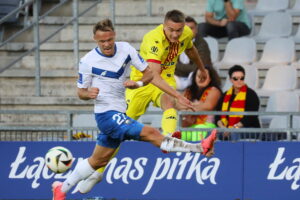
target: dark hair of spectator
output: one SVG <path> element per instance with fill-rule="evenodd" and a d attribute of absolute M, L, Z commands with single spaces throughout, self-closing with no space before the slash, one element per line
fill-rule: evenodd
<path fill-rule="evenodd" d="M 98 22 L 98 23 L 94 25 L 93 31 L 94 35 L 97 31 L 109 32 L 110 31 L 114 31 L 114 28 L 111 20 L 109 19 L 105 19 Z"/>
<path fill-rule="evenodd" d="M 177 10 L 172 10 L 170 11 L 169 11 L 166 13 L 164 21 L 166 22 L 166 21 L 170 20 L 176 23 L 184 23 L 185 21 L 185 16 L 181 11 Z"/>
<path fill-rule="evenodd" d="M 192 76 L 192 84 L 187 89 L 189 90 L 191 97 L 190 101 L 191 100 L 199 100 L 201 97 L 203 93 L 207 88 L 211 87 L 215 87 L 222 92 L 220 88 L 221 84 L 221 81 L 219 76 L 217 72 L 212 66 L 207 65 L 204 67 L 208 70 L 209 76 L 211 80 L 209 84 L 205 87 L 200 89 L 196 83 L 196 77 L 197 71 L 198 69 L 195 70 Z"/>
<path fill-rule="evenodd" d="M 187 16 L 185 19 L 185 23 L 186 22 L 192 23 L 191 22 L 195 24 L 196 26 L 197 24 L 196 20 L 192 17 L 191 16 Z"/>
<path fill-rule="evenodd" d="M 228 72 L 229 77 L 231 78 L 233 73 L 236 72 L 242 72 L 245 76 L 245 70 L 242 66 L 238 65 L 235 65 L 231 67 Z"/>

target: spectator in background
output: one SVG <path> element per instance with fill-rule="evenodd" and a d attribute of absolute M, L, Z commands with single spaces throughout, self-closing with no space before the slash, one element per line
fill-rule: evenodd
<path fill-rule="evenodd" d="M 244 0 L 208 0 L 207 3 L 205 15 L 205 23 L 201 23 L 199 26 L 199 30 L 202 37 L 211 36 L 217 38 L 228 37 L 230 41 L 231 39 L 243 36 L 250 34 L 251 30 L 251 24 L 244 6 Z"/>
<path fill-rule="evenodd" d="M 193 102 L 194 109 L 196 112 L 203 111 L 212 111 L 216 109 L 219 100 L 222 94 L 220 87 L 221 83 L 220 78 L 218 74 L 212 66 L 206 66 L 206 72 L 207 70 L 208 77 L 204 82 L 200 82 L 201 71 L 196 69 L 192 76 L 192 83 L 184 92 L 184 96 Z M 186 115 L 182 117 L 182 127 L 199 128 L 212 128 L 216 127 L 214 123 L 214 117 L 211 115 Z M 206 137 L 207 131 L 183 131 L 181 134 L 181 138 L 188 141 L 192 140 L 193 141 L 198 141 Z M 177 105 L 179 110 L 181 110 L 180 105 Z"/>
<path fill-rule="evenodd" d="M 175 77 L 177 90 L 183 91 L 183 90 L 191 84 L 191 77 L 194 71 L 198 68 L 196 64 L 191 61 L 185 53 L 184 51 L 179 57 L 179 59 L 175 69 Z M 197 23 L 193 17 L 187 16 L 185 19 L 185 25 L 186 25 L 192 29 L 193 33 L 193 43 L 196 48 L 197 49 L 202 61 L 205 66 L 208 65 L 212 65 L 211 60 L 210 51 L 207 43 L 200 35 L 198 31 L 198 27 Z"/>
<path fill-rule="evenodd" d="M 229 74 L 230 80 L 232 84 L 232 87 L 224 93 L 218 104 L 217 110 L 222 111 L 238 112 L 251 111 L 258 111 L 260 103 L 259 98 L 255 91 L 250 88 L 246 85 L 244 81 L 245 77 L 245 71 L 243 67 L 239 65 L 235 65 L 229 69 Z M 246 116 L 240 115 L 223 115 L 221 116 L 216 116 L 217 126 L 221 128 L 240 128 L 245 127 L 260 128 L 260 124 L 259 121 L 258 116 L 244 115 Z M 223 135 L 223 139 L 227 140 L 228 139 L 236 140 L 240 138 L 240 133 L 234 133 L 225 132 Z"/>

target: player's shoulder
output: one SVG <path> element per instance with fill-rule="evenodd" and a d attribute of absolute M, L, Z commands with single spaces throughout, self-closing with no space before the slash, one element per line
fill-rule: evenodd
<path fill-rule="evenodd" d="M 130 43 L 123 41 L 119 41 L 115 43 L 117 47 L 117 50 L 120 50 L 127 51 L 131 49 L 135 49 L 134 48 Z"/>
<path fill-rule="evenodd" d="M 159 25 L 155 28 L 151 30 L 144 35 L 144 39 L 153 39 L 155 38 L 157 40 L 163 40 L 165 37 L 163 30 L 163 25 L 161 24 Z"/>

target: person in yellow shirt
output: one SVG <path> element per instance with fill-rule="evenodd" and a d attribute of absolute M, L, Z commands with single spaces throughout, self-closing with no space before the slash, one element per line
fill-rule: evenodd
<path fill-rule="evenodd" d="M 175 109 L 175 101 L 179 102 L 188 108 L 193 109 L 190 101 L 176 90 L 176 82 L 174 76 L 176 64 L 181 53 L 185 51 L 187 55 L 198 67 L 203 72 L 201 77 L 203 82 L 207 76 L 204 67 L 197 50 L 192 41 L 193 37 L 193 32 L 189 27 L 185 25 L 185 16 L 180 10 L 170 10 L 166 15 L 163 23 L 147 33 L 144 37 L 140 47 L 140 54 L 148 63 L 154 73 L 154 77 L 151 84 L 136 90 L 128 89 L 126 91 L 126 99 L 128 106 L 126 113 L 129 116 L 134 119 L 138 119 L 145 112 L 151 101 L 155 107 L 159 107 L 163 110 L 162 125 L 163 134 L 166 135 L 175 132 L 177 124 L 177 113 Z M 133 68 L 132 69 L 129 79 L 136 81 L 140 80 L 143 74 Z"/>
<path fill-rule="evenodd" d="M 145 34 L 140 47 L 140 54 L 142 58 L 148 62 L 149 66 L 153 72 L 154 77 L 151 83 L 145 86 L 141 79 L 143 75 L 132 67 L 131 70 L 130 79 L 137 82 L 141 87 L 134 90 L 126 89 L 126 101 L 128 105 L 126 115 L 136 120 L 145 113 L 148 106 L 152 102 L 154 106 L 160 107 L 163 111 L 162 124 L 163 135 L 171 134 L 176 131 L 177 121 L 177 113 L 175 107 L 175 102 L 178 101 L 182 106 L 186 110 L 190 109 L 194 110 L 191 102 L 179 92 L 176 89 L 176 82 L 174 76 L 176 64 L 181 53 L 185 51 L 186 55 L 196 64 L 201 72 L 202 72 L 200 78 L 204 82 L 207 77 L 207 73 L 202 62 L 197 50 L 192 41 L 193 37 L 193 33 L 191 29 L 185 25 L 185 16 L 180 10 L 171 10 L 165 14 L 164 23 L 158 26 L 154 29 Z M 103 167 L 99 169 L 88 178 L 80 183 L 78 188 L 81 193 L 88 193 L 94 186 L 94 185 L 102 180 L 103 174 L 105 168 Z"/>

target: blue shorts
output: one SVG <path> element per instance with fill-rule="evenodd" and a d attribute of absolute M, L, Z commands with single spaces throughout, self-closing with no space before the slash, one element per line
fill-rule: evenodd
<path fill-rule="evenodd" d="M 95 113 L 95 117 L 97 124 L 98 128 L 100 131 L 97 138 L 97 143 L 98 145 L 110 148 L 117 148 L 123 140 L 139 140 L 140 138 L 140 134 L 144 125 L 129 117 L 124 113 L 123 113 L 116 111 L 108 111 L 104 113 Z"/>

